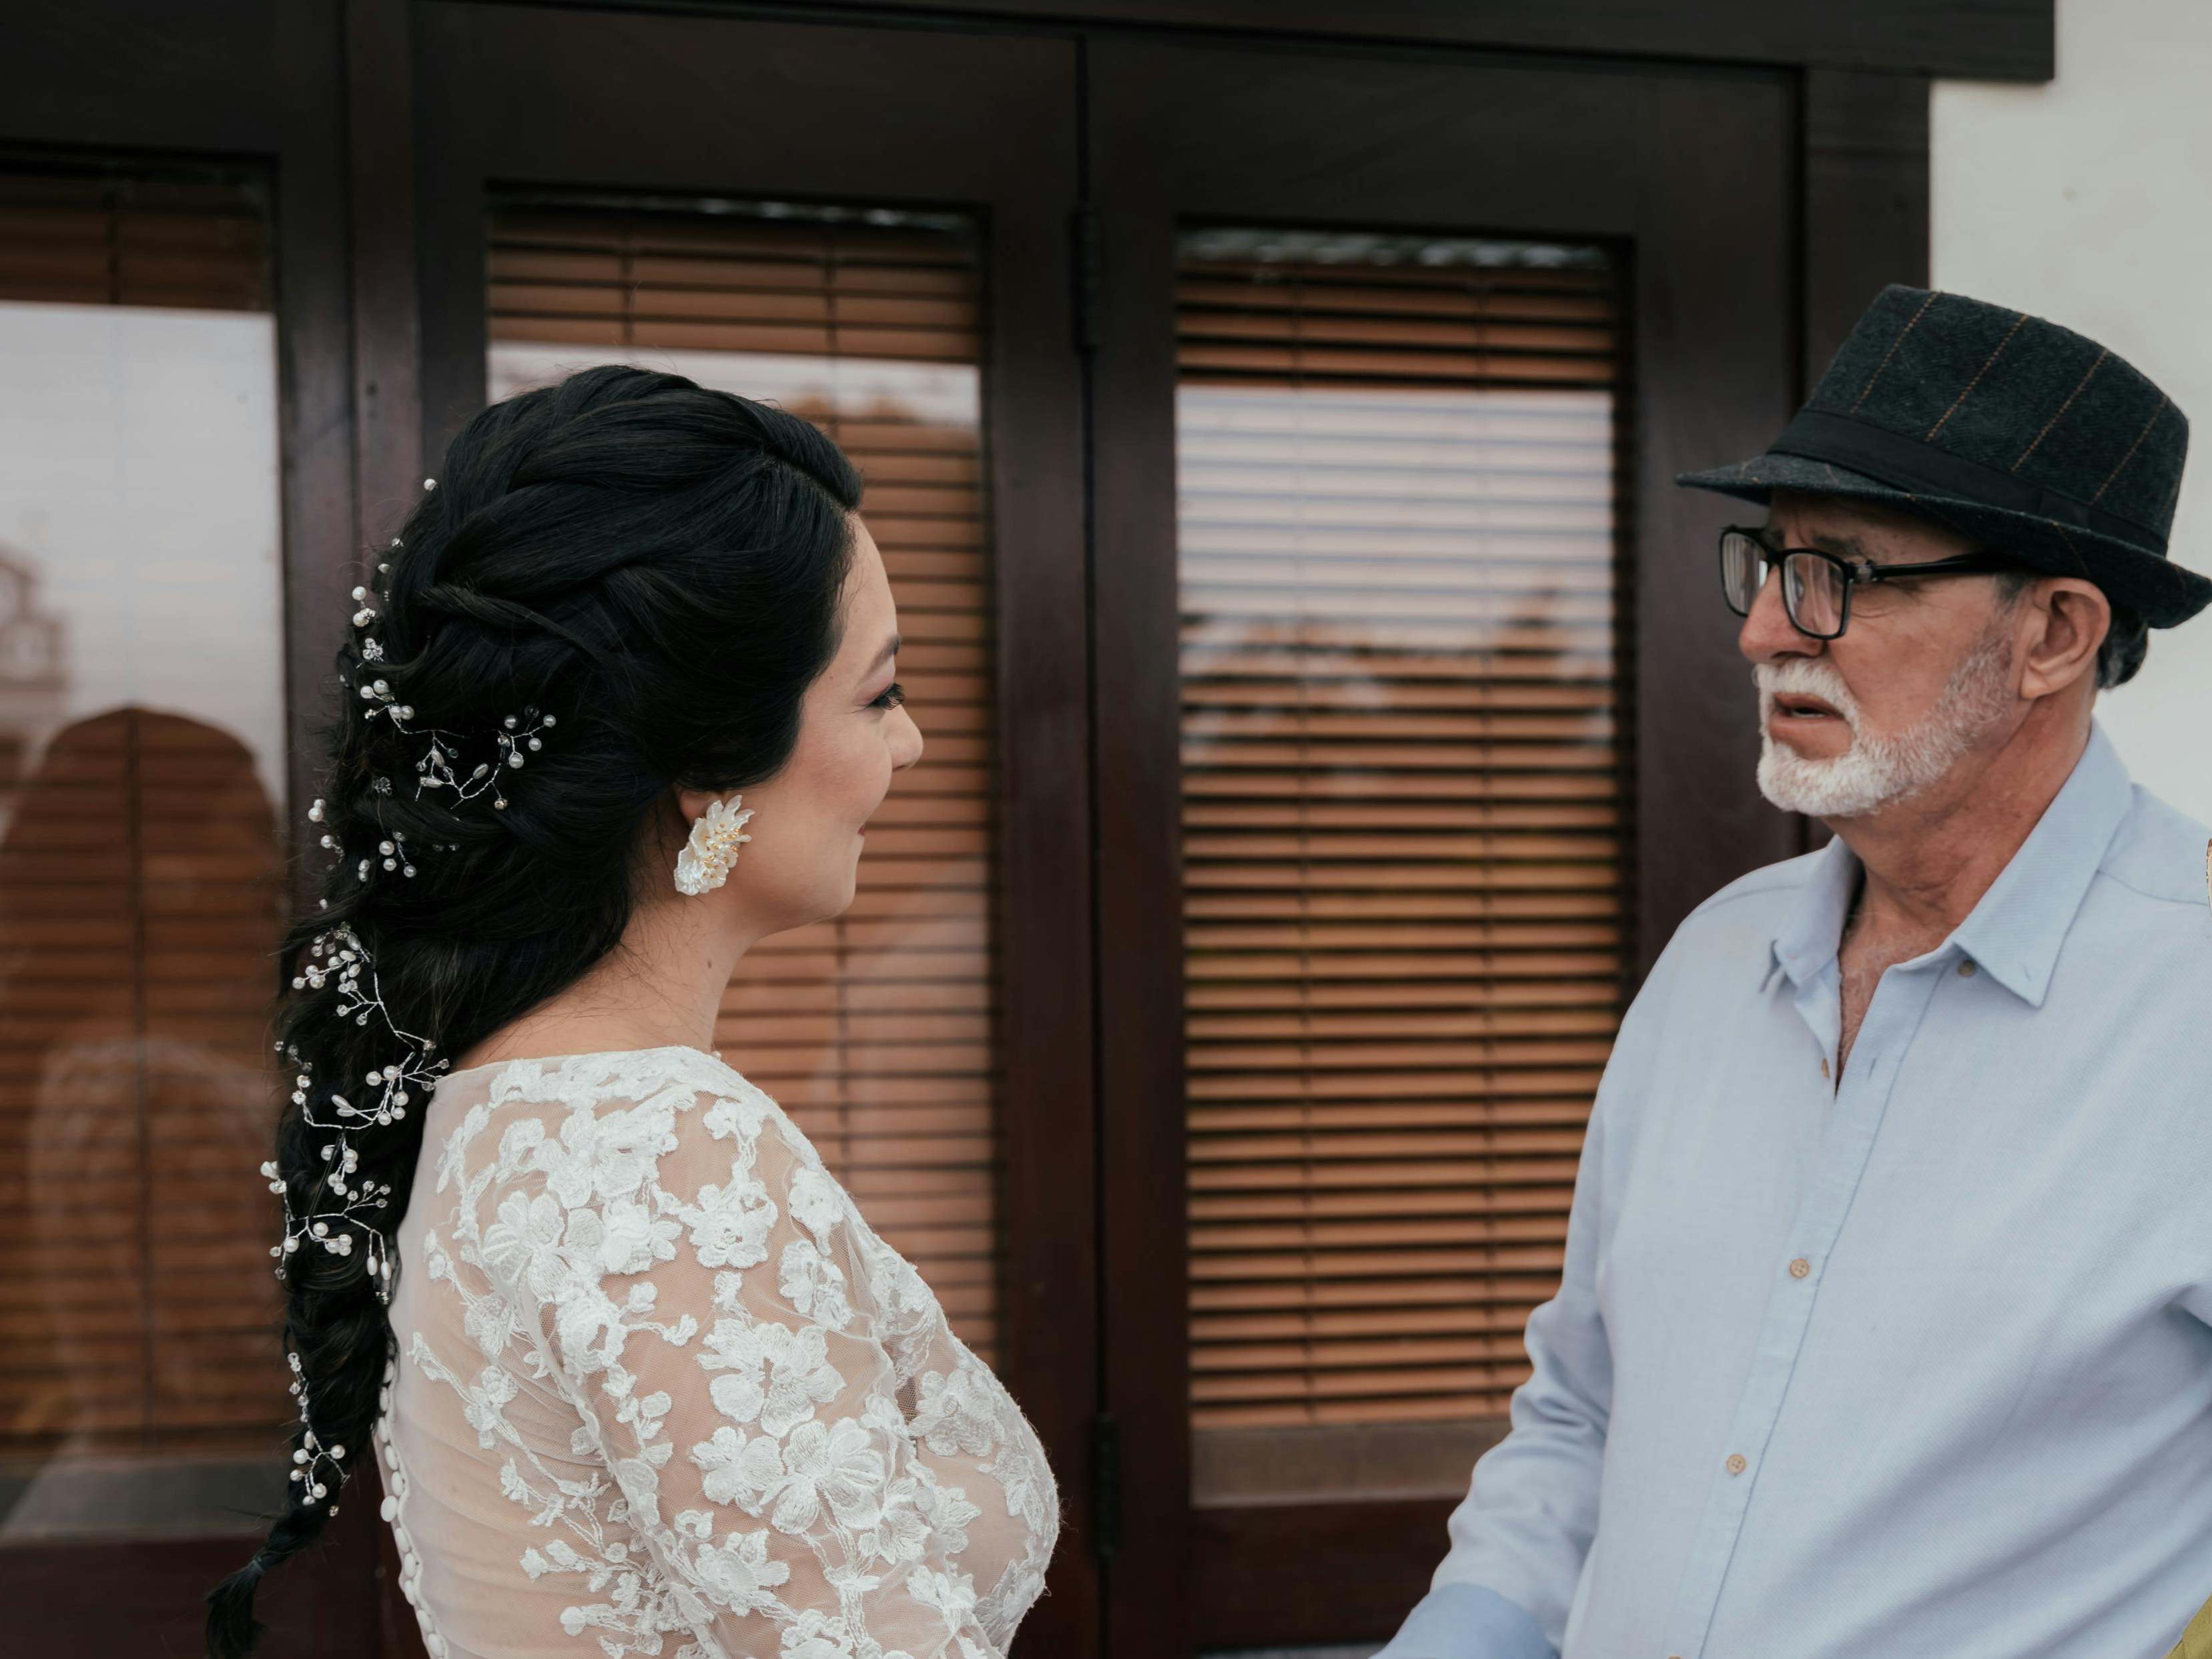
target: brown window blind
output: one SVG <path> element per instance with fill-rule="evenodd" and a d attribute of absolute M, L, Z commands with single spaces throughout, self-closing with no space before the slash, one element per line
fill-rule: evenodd
<path fill-rule="evenodd" d="M 14 170 L 0 164 L 0 301 L 250 311 L 270 309 L 268 221 L 258 192 L 237 182 L 218 179 L 152 179 L 105 173 L 63 173 Z"/>
<path fill-rule="evenodd" d="M 598 212 L 514 206 L 495 215 L 489 257 L 491 338 L 609 348 L 611 359 L 654 364 L 652 349 L 793 355 L 830 362 L 844 358 L 976 363 L 981 313 L 978 273 L 969 227 L 957 216 L 782 211 L 804 216 L 785 221 L 750 213 Z M 611 359 L 584 353 L 572 357 L 577 364 Z M 890 226 L 867 222 L 871 216 L 898 220 Z"/>
<path fill-rule="evenodd" d="M 35 777 L 15 793 L 0 861 L 0 1444 L 11 1453 L 43 1449 L 263 1449 L 286 1404 L 274 1337 L 277 1300 L 266 1254 L 276 1220 L 250 1175 L 265 1149 L 275 1111 L 264 1042 L 281 906 L 275 815 L 247 750 L 227 732 L 180 716 L 126 708 L 70 726 L 49 744 Z"/>
<path fill-rule="evenodd" d="M 1226 229 L 1188 233 L 1180 264 L 1178 398 L 1193 1425 L 1209 1432 L 1494 1419 L 1527 1370 L 1522 1326 L 1556 1285 L 1583 1123 L 1622 1005 L 1625 799 L 1619 718 L 1614 398 L 1622 360 L 1616 278 L 1601 252 L 1502 243 Z"/>
<path fill-rule="evenodd" d="M 491 332 L 495 380 L 614 359 L 675 369 L 714 386 L 779 402 L 822 425 L 854 458 L 868 482 L 863 511 L 885 558 L 905 640 L 898 670 L 928 744 L 923 764 L 899 779 L 872 826 L 854 904 L 843 917 L 763 942 L 741 966 L 724 1002 L 717 1038 L 726 1058 L 783 1103 L 885 1239 L 919 1267 L 963 1338 L 988 1358 L 995 1348 L 997 1122 L 994 1011 L 990 582 L 981 489 L 977 361 L 981 305 L 972 228 L 956 217 L 767 208 L 714 213 L 592 210 L 516 204 L 497 212 L 491 228 Z"/>
<path fill-rule="evenodd" d="M 118 578 L 73 574 L 79 605 L 117 603 L 113 579 L 134 583 L 161 550 L 70 545 L 33 554 L 0 544 L 0 1457 L 20 1469 L 55 1451 L 266 1454 L 290 1412 L 276 1337 L 278 1299 L 266 1252 L 277 1224 L 272 1200 L 251 1176 L 265 1152 L 276 1111 L 264 1039 L 282 903 L 276 811 L 246 742 L 201 720 L 127 705 L 70 721 L 64 713 L 81 678 L 113 684 L 113 664 L 92 664 L 46 596 L 56 556 L 117 563 Z M 269 307 L 268 237 L 262 192 L 250 183 L 0 167 L 0 309 L 52 305 L 255 312 Z M 37 537 L 44 509 L 28 501 L 0 503 L 0 521 Z M 273 581 L 243 549 L 238 571 L 204 573 L 208 582 Z M 85 429 L 87 448 L 117 443 L 114 430 Z M 158 433 L 137 440 L 145 453 L 167 453 Z M 57 419 L 82 412 L 64 398 Z"/>

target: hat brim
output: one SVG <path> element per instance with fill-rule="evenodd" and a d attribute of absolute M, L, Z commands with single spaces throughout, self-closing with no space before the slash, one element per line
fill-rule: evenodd
<path fill-rule="evenodd" d="M 2169 628 L 2187 621 L 2212 604 L 2212 580 L 2151 550 L 2097 532 L 1968 500 L 1908 491 L 1822 460 L 1771 453 L 1733 465 L 1677 476 L 1677 485 L 1714 492 L 1764 506 L 1776 489 L 1863 501 L 1932 520 L 2038 570 L 2088 580 L 2104 591 L 2113 604 L 2137 612 L 2151 627 Z"/>

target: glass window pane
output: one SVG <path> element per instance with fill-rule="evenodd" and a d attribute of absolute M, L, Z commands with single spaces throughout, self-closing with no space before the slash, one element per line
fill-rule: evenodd
<path fill-rule="evenodd" d="M 1626 763 L 1620 739 L 1615 410 L 1621 351 L 1615 272 L 1602 250 L 1461 239 L 1212 228 L 1187 232 L 1181 245 L 1178 393 L 1192 1401 L 1199 1501 L 1456 1490 L 1527 1371 L 1522 1326 L 1556 1284 L 1582 1128 L 1622 1005 Z"/>
<path fill-rule="evenodd" d="M 275 1202 L 250 1174 L 265 1155 L 274 1112 L 264 1042 L 282 914 L 280 836 L 285 775 L 276 324 L 270 308 L 265 194 L 254 179 L 0 169 L 0 1545 L 121 1534 L 247 1531 L 274 1495 L 289 1407 L 276 1337 L 278 1297 L 267 1257 Z"/>
<path fill-rule="evenodd" d="M 981 493 L 979 346 L 981 307 L 975 226 L 961 216 L 757 203 L 589 203 L 540 198 L 503 201 L 491 225 L 489 390 L 495 398 L 596 362 L 635 362 L 785 407 L 817 422 L 844 447 L 867 479 L 863 510 L 886 561 L 905 638 L 898 670 L 928 745 L 923 764 L 899 779 L 872 826 L 854 904 L 843 917 L 763 942 L 742 964 L 726 998 L 716 1037 L 725 1057 L 782 1103 L 887 1240 L 921 1269 L 960 1334 L 988 1360 L 994 1354 L 997 1316 L 995 975 L 990 919 L 994 879 L 991 578 Z"/>

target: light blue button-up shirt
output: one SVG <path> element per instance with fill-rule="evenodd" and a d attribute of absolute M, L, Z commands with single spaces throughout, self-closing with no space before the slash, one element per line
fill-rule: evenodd
<path fill-rule="evenodd" d="M 2163 1655 L 2212 1589 L 2212 935 L 2206 892 L 2206 829 L 2135 788 L 2100 732 L 2032 835 L 1969 917 L 1941 947 L 1882 976 L 1838 1085 L 1831 1084 L 1841 1024 L 1838 944 L 1860 871 L 1844 844 L 1746 877 L 1705 903 L 1679 930 L 1626 1019 L 1595 1103 L 1576 1188 L 1561 1291 L 1528 1322 L 1533 1376 L 1512 1401 L 1512 1433 L 1479 1463 L 1435 1582 L 1384 1659 L 2149 1659 Z"/>

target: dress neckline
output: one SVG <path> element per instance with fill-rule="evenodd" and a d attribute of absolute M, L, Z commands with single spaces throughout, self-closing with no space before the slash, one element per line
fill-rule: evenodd
<path fill-rule="evenodd" d="M 720 1054 L 684 1044 L 668 1044 L 641 1048 L 588 1051 L 540 1055 L 519 1055 L 446 1072 L 439 1076 L 436 1085 L 441 1088 L 457 1079 L 484 1073 L 495 1073 L 514 1066 L 566 1069 L 579 1062 L 667 1054 L 686 1055 L 727 1067 Z"/>

